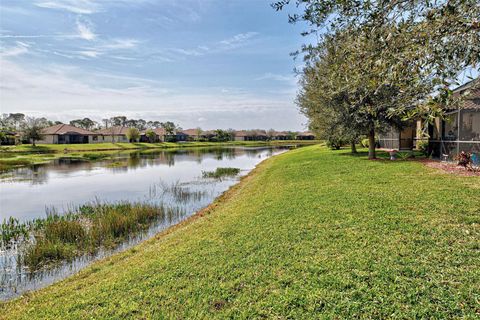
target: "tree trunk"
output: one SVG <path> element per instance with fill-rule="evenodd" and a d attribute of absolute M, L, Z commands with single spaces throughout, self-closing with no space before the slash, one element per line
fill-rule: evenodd
<path fill-rule="evenodd" d="M 375 144 L 375 129 L 372 128 L 369 133 L 368 135 L 369 143 L 368 159 L 376 159 Z"/>
<path fill-rule="evenodd" d="M 35 147 L 36 146 L 35 141 L 35 139 L 32 139 L 32 146 Z"/>
<path fill-rule="evenodd" d="M 356 140 L 352 140 L 351 143 L 351 153 L 356 154 L 357 152 L 355 141 Z"/>

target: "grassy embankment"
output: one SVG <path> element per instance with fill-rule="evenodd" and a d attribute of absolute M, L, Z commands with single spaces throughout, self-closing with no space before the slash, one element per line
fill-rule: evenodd
<path fill-rule="evenodd" d="M 312 144 L 320 142 L 308 140 L 303 141 L 299 140 L 293 140 L 289 141 L 243 141 L 221 142 L 193 142 L 171 143 L 167 142 L 161 143 L 108 143 L 86 144 L 40 144 L 35 147 L 30 145 L 8 146 L 4 146 L 0 147 L 0 172 L 15 168 L 34 164 L 47 163 L 57 158 L 65 158 L 80 157 L 86 160 L 95 160 L 106 157 L 120 151 L 151 150 L 157 149 L 178 148 L 205 147 L 240 146 L 268 146 L 299 144 Z"/>
<path fill-rule="evenodd" d="M 59 283 L 0 306 L 0 317 L 12 319 L 125 318 L 294 318 L 298 319 L 315 318 L 478 318 L 480 294 L 480 179 L 476 177 L 458 177 L 441 173 L 413 161 L 368 161 L 365 156 L 350 156 L 347 151 L 332 152 L 317 145 L 291 151 L 267 160 L 205 211 L 183 223 L 132 249 L 94 264 L 78 274 Z"/>

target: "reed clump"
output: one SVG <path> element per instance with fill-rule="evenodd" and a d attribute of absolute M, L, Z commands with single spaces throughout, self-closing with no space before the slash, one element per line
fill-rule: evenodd
<path fill-rule="evenodd" d="M 8 159 L 8 158 L 4 160 L 0 160 L 0 172 L 10 170 L 16 167 L 25 166 L 31 165 L 33 163 L 29 160 L 25 159 Z"/>
<path fill-rule="evenodd" d="M 213 171 L 202 171 L 202 177 L 205 178 L 210 178 L 219 179 L 223 177 L 234 176 L 238 175 L 241 169 L 237 168 L 225 167 L 220 167 Z"/>
<path fill-rule="evenodd" d="M 22 223 L 13 218 L 4 221 L 0 226 L 1 241 L 0 245 L 7 249 L 15 242 L 23 244 L 20 252 L 20 261 L 32 270 L 37 270 L 42 267 L 73 259 L 84 254 L 94 253 L 101 248 L 113 248 L 130 237 L 148 229 L 152 223 L 161 219 L 170 219 L 173 214 L 180 214 L 180 209 L 142 203 L 96 203 L 81 206 L 72 211 L 62 215 L 54 211 L 48 212 L 46 218 Z"/>
<path fill-rule="evenodd" d="M 85 153 L 81 156 L 85 159 L 91 161 L 95 161 L 104 159 L 109 157 L 111 156 L 107 154 L 97 153 Z"/>

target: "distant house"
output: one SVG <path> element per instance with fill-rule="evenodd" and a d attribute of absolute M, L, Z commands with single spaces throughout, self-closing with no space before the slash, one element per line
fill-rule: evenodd
<path fill-rule="evenodd" d="M 197 140 L 203 139 L 205 138 L 204 133 L 204 131 L 197 129 L 188 129 L 181 131 L 188 136 L 188 140 L 196 141 Z"/>
<path fill-rule="evenodd" d="M 95 132 L 100 135 L 99 142 L 116 143 L 124 143 L 129 142 L 129 141 L 126 134 L 129 128 L 128 127 L 118 126 L 114 126 L 106 128 L 99 130 Z"/>
<path fill-rule="evenodd" d="M 0 145 L 14 145 L 20 142 L 20 134 L 14 131 L 6 130 L 0 130 Z"/>
<path fill-rule="evenodd" d="M 271 138 L 273 140 L 289 140 L 290 138 L 290 134 L 287 132 L 284 131 L 280 132 L 274 132 Z"/>
<path fill-rule="evenodd" d="M 237 141 L 247 141 L 249 137 L 247 131 L 243 130 L 238 130 L 240 131 L 235 131 L 235 136 L 234 140 Z"/>
<path fill-rule="evenodd" d="M 164 128 L 155 128 L 153 129 L 148 129 L 141 132 L 140 138 L 140 142 L 150 142 L 150 141 L 146 134 L 148 130 L 152 130 L 155 134 L 155 137 L 154 142 L 165 142 L 186 141 L 189 136 L 189 135 L 181 131 L 176 131 L 172 134 L 167 134 L 167 133 Z"/>
<path fill-rule="evenodd" d="M 296 137 L 297 140 L 313 140 L 315 139 L 315 135 L 311 132 L 309 131 L 305 131 L 307 132 L 302 132 L 297 134 Z"/>
<path fill-rule="evenodd" d="M 480 78 L 477 78 L 453 90 L 454 97 L 464 97 L 457 108 L 446 110 L 446 119 L 442 119 L 436 118 L 434 125 L 430 125 L 428 129 L 429 139 L 429 151 L 434 157 L 451 158 L 463 151 L 477 154 L 477 158 L 480 154 Z"/>
<path fill-rule="evenodd" d="M 268 139 L 268 137 L 265 130 L 241 130 L 235 132 L 235 141 L 264 141 Z"/>
<path fill-rule="evenodd" d="M 176 131 L 174 136 L 175 141 L 187 141 L 189 136 L 188 134 L 182 131 Z"/>
<path fill-rule="evenodd" d="M 140 142 L 163 142 L 165 141 L 165 136 L 166 134 L 164 129 L 162 128 L 154 128 L 152 129 L 148 129 L 141 132 L 140 137 Z M 146 134 L 149 130 L 153 131 L 155 134 L 155 138 L 152 140 L 154 141 L 150 141 L 147 135 Z"/>
<path fill-rule="evenodd" d="M 90 143 L 94 143 L 98 142 L 100 134 L 93 132 L 80 128 L 75 127 L 67 124 L 59 124 L 43 129 L 42 132 L 44 138 L 36 142 L 47 144 L 71 144 Z"/>

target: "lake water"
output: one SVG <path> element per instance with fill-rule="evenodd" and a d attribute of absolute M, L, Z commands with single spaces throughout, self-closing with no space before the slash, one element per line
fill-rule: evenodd
<path fill-rule="evenodd" d="M 0 180 L 0 221 L 12 216 L 22 221 L 45 217 L 47 211 L 63 212 L 89 202 L 115 202 L 122 201 L 155 203 L 179 208 L 176 214 L 156 223 L 146 232 L 131 239 L 113 251 L 100 251 L 94 256 L 85 256 L 52 269 L 32 272 L 17 265 L 17 256 L 15 250 L 0 251 L 0 300 L 8 299 L 29 290 L 40 288 L 74 273 L 94 261 L 120 250 L 124 250 L 185 219 L 210 203 L 218 196 L 238 181 L 238 176 L 219 180 L 203 178 L 202 171 L 213 171 L 219 167 L 235 167 L 241 170 L 239 176 L 245 175 L 263 160 L 271 156 L 287 150 L 291 147 L 227 147 L 211 149 L 204 148 L 122 153 L 117 154 L 107 160 L 90 162 L 80 160 L 60 159 L 48 164 L 39 165 L 29 168 L 21 168 L 4 175 Z M 181 188 L 196 196 L 180 197 L 170 190 Z"/>

